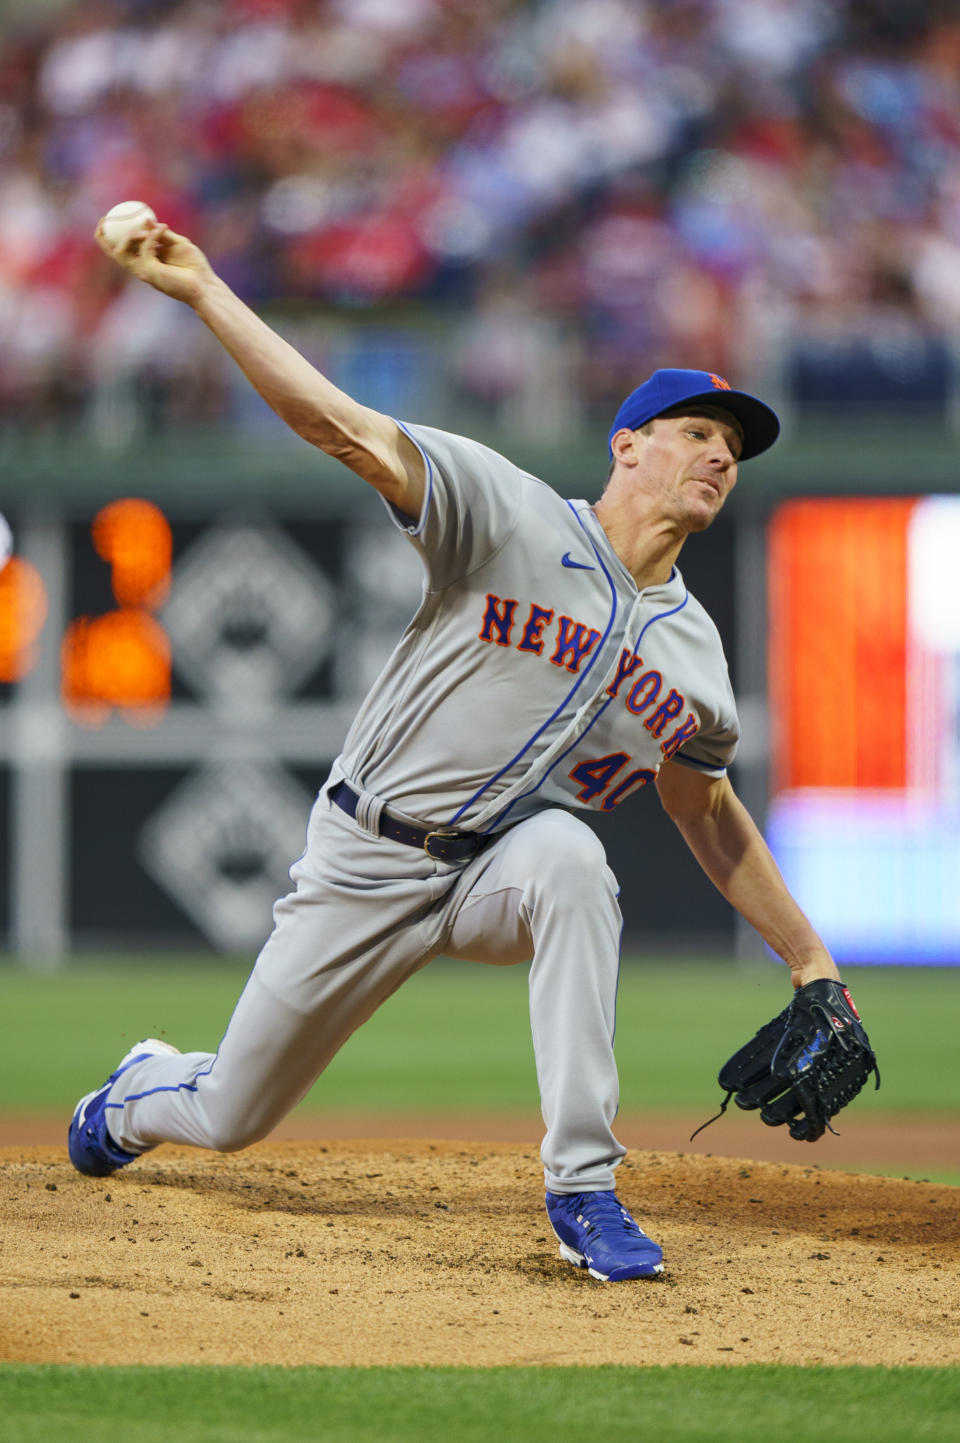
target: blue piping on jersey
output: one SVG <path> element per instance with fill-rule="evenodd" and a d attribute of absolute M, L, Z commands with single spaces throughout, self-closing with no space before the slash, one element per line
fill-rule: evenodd
<path fill-rule="evenodd" d="M 709 772 L 726 771 L 726 767 L 720 765 L 702 761 L 690 756 L 681 749 L 675 753 L 675 758 L 681 762 L 694 768 L 699 768 Z"/>
<path fill-rule="evenodd" d="M 586 679 L 602 652 L 616 617 L 618 604 L 615 584 L 594 542 L 569 499 L 567 504 L 587 538 L 595 554 L 610 587 L 612 601 L 610 617 L 599 643 L 582 674 L 578 675 L 575 684 L 554 711 L 528 740 L 517 754 L 480 788 L 450 819 L 447 825 L 453 827 L 468 809 L 525 755 L 543 733 L 571 702 L 578 689 Z"/>
<path fill-rule="evenodd" d="M 410 536 L 419 536 L 422 532 L 429 512 L 432 499 L 433 481 L 433 466 L 430 458 L 411 433 L 403 422 L 396 421 L 397 425 L 412 442 L 425 462 L 427 487 L 420 514 L 415 525 L 402 527 Z M 386 502 L 397 517 L 407 515 L 390 502 Z"/>
<path fill-rule="evenodd" d="M 502 825 L 505 819 L 516 804 L 539 790 L 555 768 L 574 750 L 597 722 L 615 698 L 610 697 L 599 709 L 589 724 L 564 752 L 560 754 L 535 787 L 515 798 L 496 820 L 497 826 Z M 689 598 L 689 593 L 685 593 L 683 601 L 669 610 L 651 617 L 642 628 L 633 649 L 633 656 L 637 655 L 640 644 L 647 629 L 656 622 L 675 614 L 685 607 Z M 484 835 L 492 829 L 492 824 L 484 830 Z"/>

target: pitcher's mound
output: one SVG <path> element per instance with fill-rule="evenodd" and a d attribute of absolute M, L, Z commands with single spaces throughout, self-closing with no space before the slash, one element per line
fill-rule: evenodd
<path fill-rule="evenodd" d="M 4 1301 L 0 1309 L 0 1360 L 95 1364 L 645 1364 L 742 1362 L 960 1364 L 958 1189 L 791 1165 L 659 1152 L 634 1153 L 618 1173 L 618 1192 L 666 1253 L 666 1272 L 659 1280 L 601 1284 L 561 1261 L 542 1206 L 542 1177 L 537 1151 L 513 1144 L 392 1141 L 266 1142 L 232 1157 L 164 1146 L 110 1179 L 86 1179 L 72 1171 L 63 1147 L 0 1148 L 0 1192 L 6 1217 Z"/>

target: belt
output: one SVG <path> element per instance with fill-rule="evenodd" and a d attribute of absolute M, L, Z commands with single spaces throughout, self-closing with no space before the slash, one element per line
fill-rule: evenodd
<path fill-rule="evenodd" d="M 448 828 L 426 829 L 402 822 L 383 811 L 379 821 L 379 834 L 397 842 L 421 849 L 433 859 L 448 862 L 466 860 L 477 854 L 490 841 L 490 837 Z M 330 799 L 348 815 L 355 820 L 359 796 L 347 782 L 341 781 L 329 793 Z"/>

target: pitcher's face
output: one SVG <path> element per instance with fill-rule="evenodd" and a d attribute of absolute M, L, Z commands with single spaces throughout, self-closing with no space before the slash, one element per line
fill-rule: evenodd
<path fill-rule="evenodd" d="M 655 509 L 685 532 L 702 531 L 712 523 L 736 482 L 743 435 L 736 420 L 720 407 L 700 406 L 661 416 L 631 434 L 636 471 L 631 483 L 656 505 Z"/>

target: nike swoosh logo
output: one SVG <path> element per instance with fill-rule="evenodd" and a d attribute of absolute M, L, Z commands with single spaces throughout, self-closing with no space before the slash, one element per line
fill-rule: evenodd
<path fill-rule="evenodd" d="M 579 569 L 592 570 L 596 569 L 593 565 L 577 561 L 567 552 L 562 558 L 562 564 L 565 568 L 572 569 Z"/>

